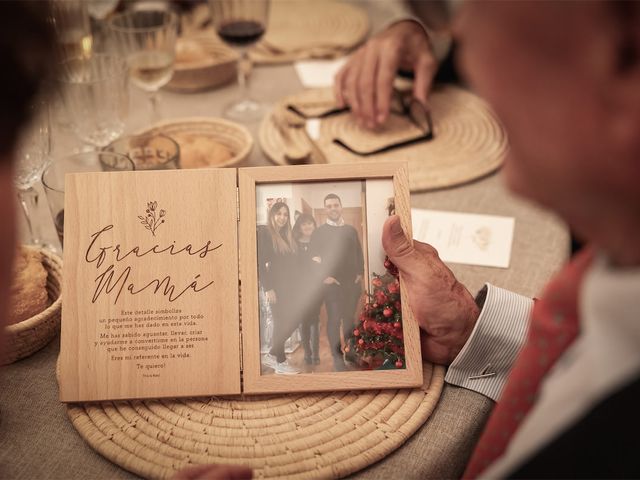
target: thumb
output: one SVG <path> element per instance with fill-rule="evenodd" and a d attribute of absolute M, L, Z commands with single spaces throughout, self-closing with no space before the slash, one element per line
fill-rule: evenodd
<path fill-rule="evenodd" d="M 392 215 L 385 223 L 383 227 L 382 238 L 383 247 L 392 262 L 401 270 L 405 270 L 416 260 L 415 256 L 416 252 L 413 245 L 413 241 L 407 237 L 401 226 L 400 218 L 396 215 Z"/>
<path fill-rule="evenodd" d="M 429 58 L 420 58 L 414 66 L 414 73 L 413 96 L 421 102 L 424 106 L 428 106 L 428 94 L 431 88 L 434 72 L 432 63 Z"/>

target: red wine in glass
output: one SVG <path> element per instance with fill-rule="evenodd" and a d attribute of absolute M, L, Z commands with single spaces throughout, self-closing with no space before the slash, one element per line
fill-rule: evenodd
<path fill-rule="evenodd" d="M 231 19 L 223 22 L 218 25 L 217 31 L 219 35 L 224 41 L 233 46 L 242 47 L 252 44 L 261 38 L 265 31 L 265 27 L 263 23 L 253 20 L 244 20 L 240 19 L 236 20 Z"/>
<path fill-rule="evenodd" d="M 265 33 L 268 23 L 270 0 L 209 0 L 212 21 L 218 35 L 224 42 L 238 51 L 240 57 L 237 65 L 238 81 L 240 98 L 224 108 L 223 115 L 236 121 L 255 121 L 263 117 L 266 112 L 264 106 L 250 97 L 248 90 L 248 79 L 251 62 L 248 52 L 248 48 L 260 40 Z"/>

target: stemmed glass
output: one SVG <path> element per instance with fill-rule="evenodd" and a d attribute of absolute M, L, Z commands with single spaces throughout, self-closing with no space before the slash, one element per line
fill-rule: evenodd
<path fill-rule="evenodd" d="M 127 66 L 123 58 L 118 55 L 104 54 L 95 54 L 89 58 L 74 58 L 62 63 L 60 70 L 60 79 L 62 83 L 62 95 L 73 130 L 80 139 L 98 148 L 106 146 L 122 134 L 125 126 L 125 121 L 128 111 L 128 103 Z"/>
<path fill-rule="evenodd" d="M 129 67 L 129 75 L 134 84 L 148 93 L 154 118 L 158 119 L 160 115 L 157 93 L 160 88 L 168 83 L 173 75 L 178 21 L 177 15 L 170 11 L 151 8 L 146 8 L 127 12 L 114 16 L 109 23 L 115 41 L 119 50 L 126 59 Z"/>
<path fill-rule="evenodd" d="M 44 104 L 39 104 L 33 107 L 33 119 L 30 126 L 22 136 L 19 142 L 16 154 L 16 166 L 14 172 L 14 183 L 18 193 L 19 201 L 24 213 L 30 237 L 30 242 L 35 245 L 40 245 L 42 241 L 37 223 L 32 222 L 32 210 L 38 206 L 39 196 L 37 192 L 33 187 L 40 178 L 42 172 L 50 161 L 51 142 L 49 114 L 48 106 Z"/>
<path fill-rule="evenodd" d="M 247 85 L 250 62 L 248 55 L 247 48 L 260 39 L 265 31 L 267 23 L 270 4 L 269 0 L 209 0 L 213 24 L 219 36 L 227 43 L 240 52 L 240 59 L 238 65 L 238 81 L 241 91 L 241 99 L 227 106 L 224 111 L 225 116 L 234 120 L 245 121 L 256 120 L 264 114 L 264 107 L 256 101 L 250 98 Z"/>

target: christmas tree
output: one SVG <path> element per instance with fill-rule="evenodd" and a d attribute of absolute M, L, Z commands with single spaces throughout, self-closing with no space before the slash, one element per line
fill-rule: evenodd
<path fill-rule="evenodd" d="M 356 327 L 353 332 L 353 343 L 349 348 L 354 348 L 362 366 L 374 369 L 388 369 L 405 368 L 405 357 L 403 337 L 400 290 L 398 268 L 386 257 L 384 265 L 388 272 L 383 275 L 374 274 L 372 280 L 373 292 L 368 294 L 369 300 L 365 304 Z"/>

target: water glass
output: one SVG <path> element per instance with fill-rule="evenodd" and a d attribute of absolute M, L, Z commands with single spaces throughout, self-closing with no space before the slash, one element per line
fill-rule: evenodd
<path fill-rule="evenodd" d="M 160 133 L 145 133 L 147 134 L 123 137 L 113 142 L 103 150 L 127 155 L 134 163 L 137 170 L 154 170 L 175 169 L 180 168 L 180 149 L 178 144 L 175 140 L 168 136 Z"/>
<path fill-rule="evenodd" d="M 58 57 L 61 62 L 70 58 L 87 57 L 91 55 L 93 46 L 93 40 L 87 2 L 83 0 L 53 0 L 51 3 L 51 19 L 56 35 L 57 43 L 56 47 Z"/>
<path fill-rule="evenodd" d="M 62 83 L 62 93 L 64 102 L 73 130 L 80 139 L 96 147 L 104 147 L 117 138 L 123 133 L 129 104 L 127 77 L 127 64 L 121 56 L 112 54 L 96 54 L 89 58 L 77 58 L 68 60 L 62 63 L 60 71 L 60 79 Z"/>
<path fill-rule="evenodd" d="M 15 156 L 16 160 L 13 177 L 14 184 L 18 193 L 19 202 L 23 211 L 29 232 L 31 244 L 40 245 L 42 241 L 38 224 L 32 220 L 32 214 L 38 206 L 39 195 L 33 187 L 38 182 L 45 167 L 50 160 L 51 144 L 51 130 L 48 104 L 44 102 L 36 102 L 31 108 L 31 122 L 22 130 L 16 149 Z"/>
<path fill-rule="evenodd" d="M 111 152 L 85 152 L 57 159 L 45 169 L 42 175 L 42 181 L 47 197 L 50 209 L 61 246 L 63 246 L 64 232 L 64 202 L 65 174 L 70 173 L 109 171 L 132 171 L 136 169 L 132 160 L 126 156 Z"/>

